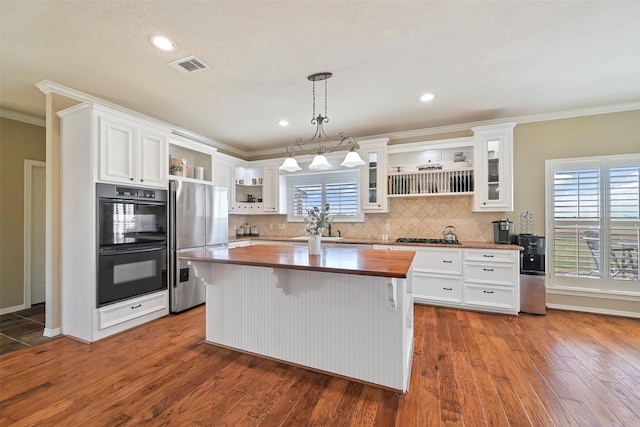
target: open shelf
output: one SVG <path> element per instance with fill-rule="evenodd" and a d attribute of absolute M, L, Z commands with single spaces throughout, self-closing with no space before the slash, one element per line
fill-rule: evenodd
<path fill-rule="evenodd" d="M 454 195 L 465 194 L 473 194 L 474 182 L 474 173 L 473 168 L 464 168 L 466 169 L 432 170 L 410 172 L 388 173 L 387 191 L 389 197 L 418 196 Z"/>

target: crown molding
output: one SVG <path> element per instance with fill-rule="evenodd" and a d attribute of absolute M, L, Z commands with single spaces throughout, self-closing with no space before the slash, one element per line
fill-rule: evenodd
<path fill-rule="evenodd" d="M 46 120 L 42 118 L 22 113 L 15 112 L 10 110 L 2 109 L 0 107 L 0 117 L 22 122 L 43 127 L 46 127 Z"/>
<path fill-rule="evenodd" d="M 209 145 L 217 149 L 221 149 L 238 155 L 243 157 L 247 157 L 247 152 L 215 140 L 203 136 L 191 131 L 140 113 L 80 91 L 48 80 L 43 80 L 34 85 L 45 94 L 54 93 L 82 102 L 88 102 L 108 107 L 110 108 L 144 120 L 153 122 L 157 124 L 171 128 L 172 133 Z"/>
<path fill-rule="evenodd" d="M 489 120 L 471 122 L 427 128 L 358 137 L 357 140 L 361 141 L 378 138 L 401 139 L 443 134 L 464 131 L 471 131 L 473 127 L 492 125 L 503 125 L 510 122 L 514 122 L 518 124 L 538 122 L 580 117 L 636 110 L 640 110 L 640 102 L 625 103 L 575 109 L 544 113 L 509 117 Z M 270 149 L 252 151 L 248 153 L 248 157 L 265 156 L 277 154 L 287 155 L 286 148 L 279 147 Z"/>

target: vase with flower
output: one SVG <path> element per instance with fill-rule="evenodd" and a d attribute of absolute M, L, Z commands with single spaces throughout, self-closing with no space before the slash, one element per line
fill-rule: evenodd
<path fill-rule="evenodd" d="M 318 206 L 308 210 L 308 214 L 306 218 L 305 235 L 309 235 L 308 243 L 309 255 L 319 255 L 321 251 L 321 242 L 322 232 L 331 225 L 332 219 L 329 215 L 330 204 L 326 203 L 324 208 L 322 211 Z"/>

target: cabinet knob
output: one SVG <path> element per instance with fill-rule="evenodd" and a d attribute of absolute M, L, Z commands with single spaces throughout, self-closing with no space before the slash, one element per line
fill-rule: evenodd
<path fill-rule="evenodd" d="M 134 181 L 134 178 L 132 177 L 129 179 L 132 181 Z"/>
<path fill-rule="evenodd" d="M 145 180 L 141 179 L 140 178 L 140 182 L 143 182 Z"/>

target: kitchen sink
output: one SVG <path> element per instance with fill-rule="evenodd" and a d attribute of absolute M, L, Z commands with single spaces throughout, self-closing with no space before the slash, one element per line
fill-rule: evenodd
<path fill-rule="evenodd" d="M 322 241 L 339 241 L 343 239 L 343 237 L 336 237 L 334 236 L 330 237 L 322 236 Z M 297 236 L 299 237 L 294 237 L 290 239 L 292 240 L 303 240 L 305 241 L 309 239 L 309 236 Z"/>

